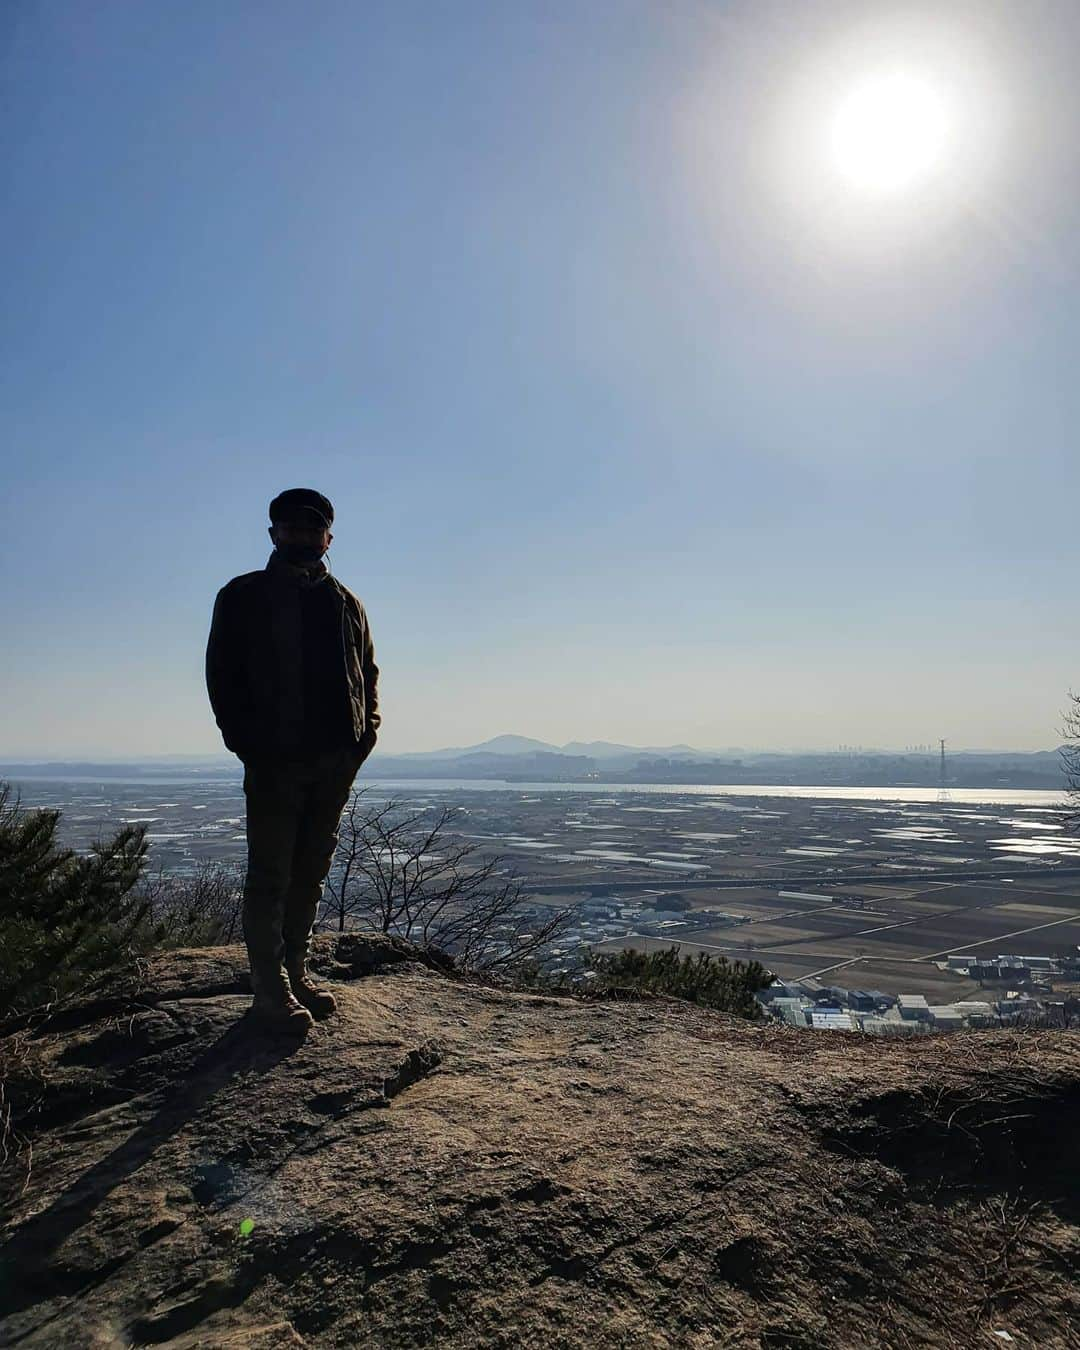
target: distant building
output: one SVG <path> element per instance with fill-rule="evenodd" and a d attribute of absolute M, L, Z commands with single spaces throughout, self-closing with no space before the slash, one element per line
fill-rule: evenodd
<path fill-rule="evenodd" d="M 1000 978 L 1008 980 L 1018 984 L 1029 983 L 1031 975 L 1031 971 L 1029 966 L 1018 964 L 1009 964 L 1002 962 L 999 966 Z"/>
<path fill-rule="evenodd" d="M 1027 965 L 1015 963 L 1008 959 L 998 958 L 992 961 L 986 961 L 971 964 L 968 969 L 969 977 L 981 981 L 1011 981 L 1015 983 L 1027 983 L 1030 979 L 1030 969 Z"/>
<path fill-rule="evenodd" d="M 898 998 L 898 1005 L 901 1018 L 907 1021 L 930 1021 L 930 1010 L 925 996 L 917 994 L 901 994 Z"/>
<path fill-rule="evenodd" d="M 812 1029 L 830 1031 L 851 1031 L 856 1029 L 850 1014 L 839 1009 L 820 1010 L 816 1009 L 810 1013 Z"/>
<path fill-rule="evenodd" d="M 998 1020 L 991 1003 L 984 1001 L 972 1000 L 956 1001 L 952 1007 L 962 1015 L 964 1019 L 974 1026 L 985 1025 L 992 1025 Z"/>
<path fill-rule="evenodd" d="M 773 1000 L 771 1006 L 772 1010 L 781 1017 L 783 1021 L 790 1025 L 798 1027 L 808 1027 L 808 1014 L 804 1009 L 803 1002 L 800 998 L 786 997 L 781 997 Z"/>
<path fill-rule="evenodd" d="M 906 1022 L 895 1017 L 867 1016 L 862 1023 L 863 1029 L 867 1034 L 887 1036 L 895 1036 L 912 1035 L 917 1031 L 917 1024 L 913 1022 Z"/>
<path fill-rule="evenodd" d="M 1059 963 L 1059 958 L 1045 955 L 1039 956 L 1001 955 L 996 958 L 999 964 L 1014 967 L 1021 967 L 1025 966 L 1032 970 L 1051 972 L 1055 971 Z"/>

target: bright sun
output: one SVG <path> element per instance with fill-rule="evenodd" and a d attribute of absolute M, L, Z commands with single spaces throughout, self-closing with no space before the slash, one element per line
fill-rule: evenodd
<path fill-rule="evenodd" d="M 836 166 L 855 186 L 877 193 L 893 193 L 913 186 L 939 166 L 947 138 L 947 119 L 943 102 L 931 87 L 919 80 L 899 73 L 869 78 L 850 93 L 836 111 L 832 125 L 831 148 Z"/>

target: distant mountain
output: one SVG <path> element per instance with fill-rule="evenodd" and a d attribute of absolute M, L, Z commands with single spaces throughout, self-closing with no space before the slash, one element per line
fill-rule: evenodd
<path fill-rule="evenodd" d="M 853 754 L 824 751 L 803 753 L 773 752 L 701 751 L 685 744 L 663 747 L 637 747 L 607 742 L 570 742 L 561 748 L 528 738 L 505 735 L 472 747 L 406 755 L 374 753 L 369 773 L 380 778 L 401 777 L 483 779 L 513 782 L 557 782 L 763 784 L 798 786 L 937 787 L 940 769 L 934 756 L 871 751 Z M 947 757 L 948 786 L 1058 789 L 1065 786 L 1061 765 L 1054 751 L 999 755 L 958 752 Z"/>
<path fill-rule="evenodd" d="M 556 782 L 763 784 L 798 786 L 937 787 L 940 767 L 933 754 L 866 751 L 862 753 L 702 750 L 683 744 L 661 747 L 640 747 L 608 742 L 571 742 L 561 747 L 531 738 L 506 733 L 474 746 L 398 754 L 376 749 L 366 773 L 371 777 Z M 107 761 L 0 762 L 0 779 L 39 778 L 153 778 L 163 772 L 193 781 L 215 781 L 236 774 L 238 764 L 232 756 L 175 755 Z M 1066 784 L 1059 750 L 997 753 L 958 751 L 948 754 L 946 772 L 949 787 L 1024 788 L 1062 789 Z"/>
<path fill-rule="evenodd" d="M 560 748 L 561 753 L 574 756 L 585 755 L 600 761 L 616 759 L 630 759 L 635 761 L 639 759 L 653 757 L 657 758 L 712 759 L 722 752 L 712 750 L 702 751 L 685 744 L 662 747 L 638 747 L 601 741 L 568 743 Z"/>
<path fill-rule="evenodd" d="M 472 755 L 526 755 L 540 753 L 559 753 L 559 747 L 527 737 L 508 734 L 497 736 L 477 745 L 420 752 L 411 752 L 395 755 L 396 759 L 434 760 L 463 758 Z"/>
<path fill-rule="evenodd" d="M 503 734 L 476 745 L 393 755 L 395 759 L 426 760 L 450 760 L 480 755 L 525 756 L 540 754 L 558 754 L 573 757 L 587 756 L 598 761 L 625 760 L 632 763 L 642 758 L 681 758 L 712 760 L 719 752 L 711 750 L 703 751 L 685 744 L 661 747 L 641 747 L 601 741 L 587 742 L 573 742 L 560 746 L 517 735 Z"/>

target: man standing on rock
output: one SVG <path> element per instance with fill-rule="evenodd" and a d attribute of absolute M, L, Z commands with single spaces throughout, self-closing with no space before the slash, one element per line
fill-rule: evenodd
<path fill-rule="evenodd" d="M 326 497 L 311 489 L 293 487 L 270 502 L 270 535 L 275 547 L 265 568 L 232 578 L 217 594 L 206 653 L 206 680 L 211 705 L 226 746 L 243 761 L 247 817 L 248 866 L 243 894 L 243 927 L 254 994 L 252 1014 L 257 1022 L 273 1030 L 304 1030 L 335 1010 L 334 995 L 311 984 L 306 969 L 309 940 L 338 839 L 339 822 L 358 769 L 372 751 L 380 722 L 374 650 L 364 606 L 350 590 L 330 574 L 322 559 L 332 540 L 333 507 Z"/>

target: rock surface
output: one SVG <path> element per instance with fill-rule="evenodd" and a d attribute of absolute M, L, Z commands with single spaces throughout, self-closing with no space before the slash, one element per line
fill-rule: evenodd
<path fill-rule="evenodd" d="M 1074 1032 L 968 1033 L 900 1042 L 756 1026 L 670 1000 L 590 1001 L 501 990 L 463 981 L 403 943 L 352 935 L 317 938 L 315 963 L 338 998 L 338 1012 L 300 1039 L 274 1041 L 251 1030 L 243 948 L 166 952 L 102 983 L 92 996 L 37 1029 L 11 1029 L 0 1043 L 14 1125 L 5 1131 L 6 1214 L 0 1251 L 0 1345 L 118 1350 L 139 1347 L 567 1346 L 830 1347 L 1080 1346 L 1080 1163 L 1075 1122 L 1080 1101 L 1080 1040 Z"/>

